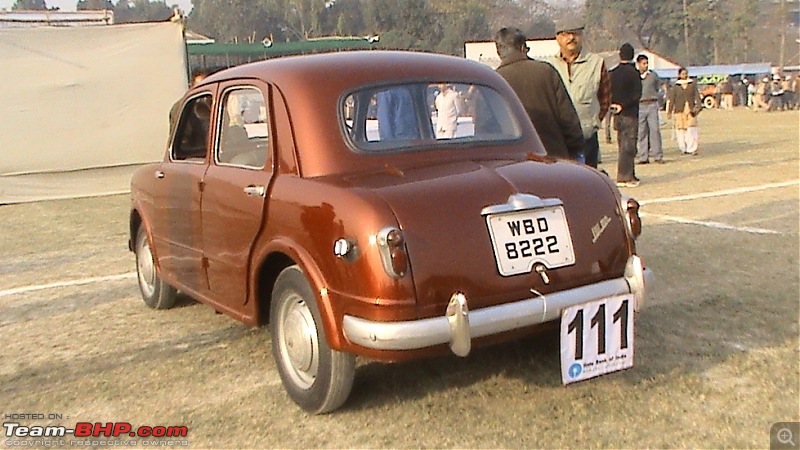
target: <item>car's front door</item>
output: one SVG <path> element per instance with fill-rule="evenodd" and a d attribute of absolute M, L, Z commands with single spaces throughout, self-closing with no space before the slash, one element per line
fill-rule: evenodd
<path fill-rule="evenodd" d="M 266 215 L 268 193 L 272 172 L 270 115 L 267 86 L 258 83 L 246 84 L 229 84 L 221 86 L 218 105 L 213 160 L 204 178 L 205 187 L 202 202 L 203 246 L 206 259 L 209 284 L 214 300 L 233 309 L 241 308 L 248 298 L 250 281 L 248 274 L 251 249 Z"/>

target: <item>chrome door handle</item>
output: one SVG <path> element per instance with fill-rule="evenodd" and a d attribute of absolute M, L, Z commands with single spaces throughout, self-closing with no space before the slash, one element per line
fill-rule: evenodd
<path fill-rule="evenodd" d="M 249 186 L 248 186 L 243 189 L 245 193 L 249 196 L 258 196 L 263 197 L 265 194 L 266 190 L 264 186 L 259 186 L 251 185 Z"/>
<path fill-rule="evenodd" d="M 159 170 L 158 170 L 156 171 L 155 172 L 155 177 L 158 179 L 162 179 L 165 177 L 165 173 L 163 171 Z"/>

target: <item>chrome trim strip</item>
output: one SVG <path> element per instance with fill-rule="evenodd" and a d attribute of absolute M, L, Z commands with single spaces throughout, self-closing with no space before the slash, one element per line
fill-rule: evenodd
<path fill-rule="evenodd" d="M 631 288 L 639 289 L 636 283 L 631 283 L 623 277 L 594 284 L 505 304 L 465 312 L 466 318 L 457 325 L 459 329 L 451 331 L 451 321 L 445 316 L 418 320 L 397 322 L 378 322 L 347 315 L 343 319 L 344 334 L 349 341 L 367 348 L 381 350 L 410 350 L 450 343 L 467 333 L 472 338 L 492 335 L 558 319 L 563 309 L 611 296 L 633 293 L 636 298 L 642 298 L 641 302 L 636 300 L 640 308 L 643 304 L 644 291 L 633 292 Z M 650 269 L 645 269 L 633 278 L 642 280 L 641 286 L 650 285 L 654 277 Z M 636 265 L 629 260 L 630 267 Z"/>

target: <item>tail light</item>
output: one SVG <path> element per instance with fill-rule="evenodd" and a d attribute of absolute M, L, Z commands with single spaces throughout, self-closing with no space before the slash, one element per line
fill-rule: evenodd
<path fill-rule="evenodd" d="M 620 203 L 623 209 L 622 212 L 624 216 L 626 225 L 629 235 L 635 239 L 641 234 L 642 228 L 641 220 L 638 213 L 640 205 L 635 199 L 622 196 Z"/>
<path fill-rule="evenodd" d="M 408 256 L 405 248 L 404 237 L 401 231 L 394 227 L 387 227 L 380 230 L 377 235 L 377 243 L 384 269 L 387 274 L 394 278 L 400 278 L 404 276 L 407 270 L 408 264 Z"/>

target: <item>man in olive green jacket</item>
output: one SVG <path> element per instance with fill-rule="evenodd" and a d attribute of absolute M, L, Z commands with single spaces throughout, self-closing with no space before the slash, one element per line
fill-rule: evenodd
<path fill-rule="evenodd" d="M 548 154 L 557 158 L 577 160 L 584 149 L 580 120 L 560 77 L 553 67 L 546 63 L 528 58 L 527 51 L 526 36 L 517 28 L 503 28 L 495 34 L 495 42 L 498 54 L 502 60 L 497 72 L 506 79 L 522 102 Z"/>
<path fill-rule="evenodd" d="M 602 56 L 583 50 L 583 36 L 584 24 L 582 19 L 574 16 L 568 16 L 556 21 L 556 39 L 560 49 L 559 54 L 548 57 L 544 60 L 554 66 L 560 75 L 579 116 L 583 133 L 585 163 L 593 167 L 597 167 L 599 155 L 599 145 L 597 133 L 611 103 L 611 91 L 609 77 Z"/>

